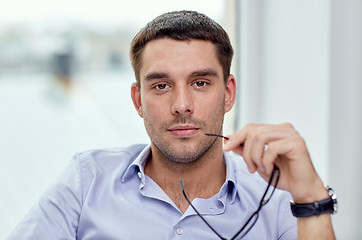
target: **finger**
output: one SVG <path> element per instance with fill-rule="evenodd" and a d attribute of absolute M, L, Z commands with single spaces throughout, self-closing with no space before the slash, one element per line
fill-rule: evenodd
<path fill-rule="evenodd" d="M 248 154 L 245 158 L 245 153 L 248 151 L 245 151 L 245 146 L 247 146 L 246 141 L 245 142 L 247 131 L 247 127 L 245 127 L 233 135 L 229 135 L 227 140 L 224 146 L 224 151 L 233 151 L 238 154 L 242 156 L 247 165 L 249 172 L 253 173 L 254 172 L 256 171 L 256 165 L 252 162 L 248 156 Z"/>
<path fill-rule="evenodd" d="M 278 156 L 277 152 L 275 151 L 274 146 L 283 142 L 284 141 L 280 140 L 278 141 L 274 141 L 273 143 L 269 144 L 267 148 L 264 152 L 263 158 L 262 160 L 265 171 L 266 174 L 270 175 L 272 172 L 274 168 L 275 161 L 277 160 Z"/>
<path fill-rule="evenodd" d="M 248 136 L 244 143 L 244 147 L 243 156 L 244 160 L 246 163 L 248 167 L 249 172 L 254 173 L 258 168 L 257 161 L 253 161 L 251 154 L 253 146 L 253 137 L 250 137 Z"/>
<path fill-rule="evenodd" d="M 239 145 L 244 143 L 247 137 L 248 133 L 253 131 L 253 129 L 258 128 L 256 127 L 261 126 L 261 124 L 249 124 L 234 134 L 230 135 L 227 136 L 229 140 L 227 142 L 224 147 L 224 148 L 226 151 L 230 151 L 239 146 Z"/>
<path fill-rule="evenodd" d="M 291 161 L 293 161 L 304 157 L 308 155 L 307 146 L 306 148 L 305 142 L 301 136 L 296 134 L 288 137 L 271 142 L 268 146 L 268 151 L 273 152 L 278 155 L 280 156 L 284 156 Z"/>
<path fill-rule="evenodd" d="M 246 130 L 248 130 L 246 136 L 244 152 L 244 157 L 247 162 L 250 162 L 250 165 L 255 166 L 255 169 L 258 169 L 258 172 L 264 172 L 265 170 L 262 159 L 264 154 L 265 147 L 267 142 L 275 138 L 275 130 L 272 130 L 277 127 L 271 125 L 265 124 L 252 124 L 247 126 Z M 254 170 L 254 168 L 250 170 Z"/>
<path fill-rule="evenodd" d="M 242 156 L 243 154 L 243 144 L 241 144 L 235 147 L 231 150 L 229 148 L 229 146 L 226 150 L 225 147 L 226 146 L 230 145 L 227 143 L 230 141 L 229 138 L 230 140 L 229 136 L 225 138 L 224 139 L 223 151 L 228 151 L 232 151 Z"/>
<path fill-rule="evenodd" d="M 266 150 L 267 143 L 269 140 L 270 131 L 265 133 L 264 134 L 263 130 L 257 130 L 252 134 L 250 134 L 250 137 L 246 140 L 251 143 L 250 144 L 250 151 L 248 147 L 248 150 L 251 156 L 249 156 L 252 162 L 253 162 L 257 165 L 258 171 L 264 172 L 265 171 L 265 167 L 262 160 L 263 159 L 265 148 Z"/>
<path fill-rule="evenodd" d="M 244 142 L 246 137 L 246 133 L 243 129 L 232 135 L 228 135 L 227 138 L 229 138 L 225 141 L 224 150 L 225 151 L 233 151 L 237 148 L 239 148 Z"/>
<path fill-rule="evenodd" d="M 270 150 L 268 153 L 268 157 L 269 161 L 264 161 L 264 155 L 267 149 L 269 144 L 279 140 L 295 136 L 297 132 L 295 130 L 292 125 L 288 124 L 284 124 L 272 125 L 267 124 L 263 125 L 256 125 L 255 128 L 248 132 L 246 141 L 250 141 L 250 149 L 249 146 L 246 147 L 244 155 L 257 165 L 258 172 L 262 172 L 271 173 L 273 169 L 273 162 L 270 162 L 270 159 L 274 160 L 278 155 Z M 250 155 L 248 154 L 250 150 Z"/>
<path fill-rule="evenodd" d="M 308 168 L 312 167 L 309 154 L 304 141 L 302 137 L 298 135 L 294 135 L 289 137 L 275 141 L 271 142 L 268 146 L 268 148 L 265 152 L 263 158 L 263 162 L 266 167 L 268 172 L 271 172 L 274 166 L 272 165 L 277 164 L 281 168 L 287 167 L 283 171 L 287 170 L 293 172 L 308 172 Z M 309 162 L 311 164 L 305 164 L 305 161 Z M 301 170 L 301 167 L 306 168 Z"/>

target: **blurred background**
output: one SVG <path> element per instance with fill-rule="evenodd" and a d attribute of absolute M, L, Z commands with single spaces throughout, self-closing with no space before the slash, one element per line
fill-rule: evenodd
<path fill-rule="evenodd" d="M 134 79 L 128 55 L 129 46 L 133 37 L 146 23 L 164 12 L 187 9 L 203 12 L 221 24 L 229 33 L 235 50 L 235 54 L 232 70 L 238 81 L 238 94 L 237 103 L 232 112 L 227 114 L 225 134 L 233 133 L 249 122 L 263 122 L 272 123 L 291 122 L 305 139 L 315 166 L 322 179 L 336 190 L 340 206 L 338 214 L 332 217 L 338 239 L 362 239 L 362 211 L 359 205 L 362 194 L 361 160 L 362 126 L 362 45 L 362 2 L 358 0 L 329 0 L 313 1 L 291 0 L 191 0 L 175 1 L 159 0 L 147 1 L 105 0 L 101 1 L 67 0 L 59 2 L 40 0 L 27 1 L 13 0 L 2 0 L 0 11 L 0 239 L 5 238 L 49 185 L 68 163 L 74 153 L 90 149 L 122 146 L 149 141 L 141 119 L 137 115 L 130 98 L 130 87 Z"/>

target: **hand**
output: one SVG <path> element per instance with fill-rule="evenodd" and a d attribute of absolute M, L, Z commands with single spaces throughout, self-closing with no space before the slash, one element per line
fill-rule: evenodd
<path fill-rule="evenodd" d="M 280 179 L 278 184 L 278 188 L 289 191 L 293 197 L 294 201 L 299 203 L 316 201 L 326 198 L 328 194 L 324 187 L 320 178 L 316 172 L 311 160 L 304 140 L 294 128 L 291 124 L 280 124 L 276 125 L 264 124 L 249 124 L 238 132 L 228 137 L 224 146 L 224 151 L 233 151 L 243 157 L 251 173 L 257 171 L 267 182 L 275 164 L 280 168 Z"/>

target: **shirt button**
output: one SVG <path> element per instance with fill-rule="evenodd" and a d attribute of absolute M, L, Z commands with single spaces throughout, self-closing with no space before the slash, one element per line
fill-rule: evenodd
<path fill-rule="evenodd" d="M 138 176 L 141 180 L 142 176 L 142 173 L 140 172 L 138 172 Z"/>
<path fill-rule="evenodd" d="M 181 235 L 183 232 L 182 227 L 181 229 L 180 227 L 176 229 L 176 233 L 179 235 Z"/>

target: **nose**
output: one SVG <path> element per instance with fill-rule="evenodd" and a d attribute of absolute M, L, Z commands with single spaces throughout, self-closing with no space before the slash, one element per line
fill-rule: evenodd
<path fill-rule="evenodd" d="M 179 115 L 188 114 L 192 114 L 193 112 L 193 102 L 191 90 L 186 87 L 180 87 L 175 89 L 174 89 L 173 93 L 172 102 L 172 114 L 181 114 Z"/>

